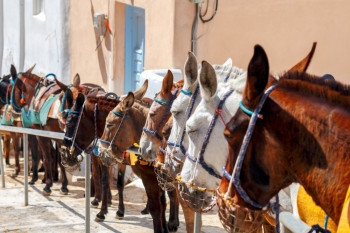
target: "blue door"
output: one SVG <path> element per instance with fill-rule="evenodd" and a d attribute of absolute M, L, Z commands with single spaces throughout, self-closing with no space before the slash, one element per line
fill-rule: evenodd
<path fill-rule="evenodd" d="M 129 91 L 133 91 L 140 87 L 140 75 L 143 70 L 144 65 L 145 31 L 145 13 L 144 9 L 137 7 L 126 5 L 125 24 L 125 64 L 124 71 L 125 75 L 124 80 L 124 93 L 127 93 Z"/>

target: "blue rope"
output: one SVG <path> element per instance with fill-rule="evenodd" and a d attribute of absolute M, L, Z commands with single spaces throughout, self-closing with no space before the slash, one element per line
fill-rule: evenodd
<path fill-rule="evenodd" d="M 60 112 L 61 110 L 61 113 L 63 113 L 65 109 L 64 108 L 65 103 L 67 96 L 67 89 L 64 93 L 62 100 L 61 108 Z"/>
<path fill-rule="evenodd" d="M 56 78 L 56 75 L 54 73 L 50 73 L 45 76 L 46 78 L 50 76 L 54 76 L 52 77 Z"/>
<path fill-rule="evenodd" d="M 10 101 L 12 106 L 18 111 L 22 110 L 21 109 L 21 107 L 19 107 L 15 104 L 14 99 L 14 92 L 16 83 L 18 79 L 18 77 L 13 84 L 12 87 L 11 93 L 11 97 Z"/>
<path fill-rule="evenodd" d="M 327 230 L 328 221 L 329 217 L 330 216 L 326 215 L 324 221 L 324 229 Z"/>

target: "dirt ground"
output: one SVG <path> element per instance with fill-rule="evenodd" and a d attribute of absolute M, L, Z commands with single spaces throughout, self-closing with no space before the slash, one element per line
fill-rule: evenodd
<path fill-rule="evenodd" d="M 24 192 L 23 169 L 19 176 L 13 179 L 10 175 L 14 170 L 14 161 L 11 159 L 11 165 L 5 168 L 5 180 L 6 187 L 2 188 L 0 178 L 0 232 L 37 232 L 41 233 L 58 232 L 85 232 L 85 214 L 84 179 L 79 179 L 75 182 L 70 183 L 68 187 L 70 191 L 68 195 L 61 195 L 59 191 L 60 183 L 54 183 L 51 196 L 46 197 L 40 194 L 45 184 L 40 183 L 44 173 L 40 173 L 40 181 L 37 181 L 35 185 L 29 187 L 29 205 L 24 207 Z M 153 232 L 152 219 L 150 215 L 141 215 L 140 213 L 146 204 L 146 195 L 144 189 L 135 184 L 138 182 L 132 182 L 125 187 L 124 195 L 125 207 L 125 216 L 123 220 L 115 219 L 118 204 L 117 191 L 114 186 L 112 192 L 113 198 L 111 206 L 104 222 L 100 223 L 95 222 L 94 219 L 99 210 L 91 207 L 91 232 L 122 232 L 129 233 L 140 232 L 144 233 Z M 202 227 L 202 232 L 209 233 L 222 233 L 226 232 L 223 228 L 219 220 L 216 209 L 212 211 L 202 215 L 203 226 Z M 186 231 L 183 213 L 180 206 L 180 226 L 177 232 L 182 233 Z M 23 158 L 21 162 L 23 165 Z"/>

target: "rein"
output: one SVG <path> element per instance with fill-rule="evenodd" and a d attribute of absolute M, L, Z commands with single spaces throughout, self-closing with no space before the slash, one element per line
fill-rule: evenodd
<path fill-rule="evenodd" d="M 224 95 L 223 99 L 221 99 L 217 108 L 215 111 L 214 115 L 210 124 L 203 143 L 202 146 L 201 150 L 197 158 L 193 156 L 191 156 L 187 151 L 186 153 L 186 157 L 191 160 L 191 161 L 196 163 L 196 167 L 198 163 L 203 167 L 204 171 L 205 170 L 211 175 L 219 179 L 222 179 L 222 176 L 216 173 L 214 169 L 210 167 L 209 166 L 204 160 L 203 156 L 210 139 L 210 137 L 214 127 L 215 127 L 216 121 L 218 117 L 221 113 L 222 108 L 227 98 L 232 94 L 234 90 L 232 89 L 231 89 Z"/>
<path fill-rule="evenodd" d="M 168 111 L 166 111 L 163 116 L 161 121 L 155 130 L 151 130 L 145 127 L 143 127 L 143 131 L 150 134 L 154 136 L 160 141 L 164 140 L 163 139 L 159 134 L 158 131 L 161 126 L 162 126 L 166 119 L 168 114 Z M 171 106 L 177 95 L 178 90 L 177 88 L 175 92 L 172 96 L 171 101 L 166 101 L 158 99 L 156 97 L 158 93 L 155 95 L 154 100 L 156 102 L 159 104 L 164 105 L 168 105 L 170 111 Z"/>

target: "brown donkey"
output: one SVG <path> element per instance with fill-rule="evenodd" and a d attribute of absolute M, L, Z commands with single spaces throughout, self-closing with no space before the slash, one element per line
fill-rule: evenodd
<path fill-rule="evenodd" d="M 278 81 L 269 75 L 269 66 L 266 53 L 261 46 L 255 45 L 254 54 L 248 66 L 248 76 L 240 108 L 227 125 L 224 133 L 229 145 L 229 155 L 224 171 L 224 176 L 218 191 L 219 197 L 219 207 L 223 212 L 230 213 L 230 205 L 236 205 L 253 209 L 260 209 L 268 204 L 270 199 L 282 189 L 292 182 L 299 182 L 312 197 L 315 203 L 321 207 L 334 222 L 338 223 L 343 202 L 350 183 L 350 87 L 334 81 L 327 80 L 301 72 L 288 72 L 282 75 Z M 246 131 L 250 132 L 245 137 Z"/>
<path fill-rule="evenodd" d="M 129 93 L 127 97 L 112 111 L 107 118 L 104 133 L 100 141 L 99 146 L 102 161 L 106 163 L 112 163 L 114 159 L 120 162 L 127 161 L 130 159 L 123 157 L 123 152 L 132 144 L 139 141 L 149 111 L 152 111 L 152 109 L 147 108 L 138 103 L 134 103 L 134 97 L 132 93 Z M 161 232 L 176 231 L 179 225 L 178 214 L 178 203 L 176 193 L 168 193 L 171 201 L 169 221 L 168 225 L 166 224 L 165 213 L 166 208 L 165 197 L 165 193 L 158 185 L 157 178 L 154 171 L 153 162 L 148 162 L 139 157 L 138 157 L 131 167 L 135 174 L 141 178 L 146 190 L 148 198 L 148 207 L 153 219 L 154 232 Z M 164 79 L 170 78 L 171 74 L 171 82 L 168 82 L 172 85 L 172 74 L 168 73 Z M 128 137 L 122 137 L 119 135 L 128 135 Z"/>

